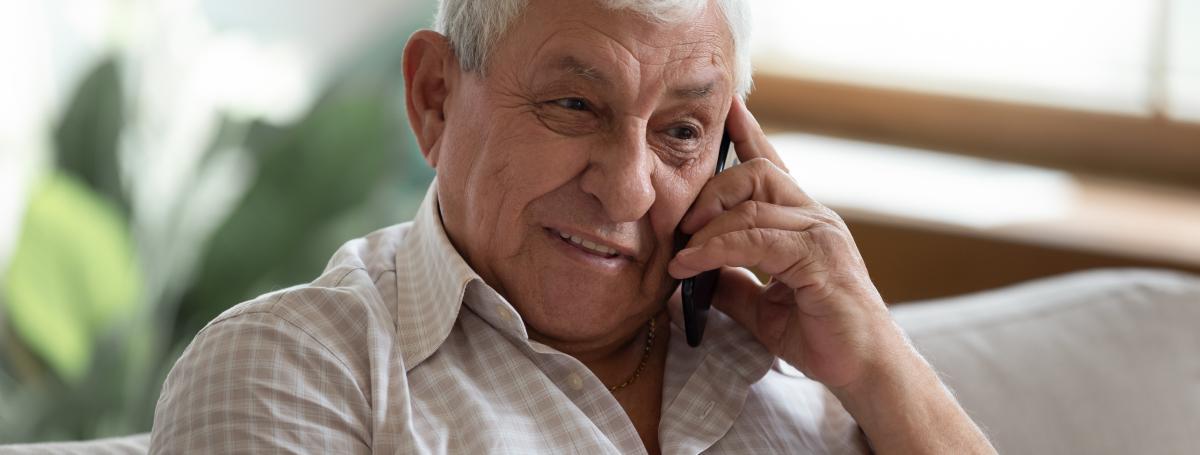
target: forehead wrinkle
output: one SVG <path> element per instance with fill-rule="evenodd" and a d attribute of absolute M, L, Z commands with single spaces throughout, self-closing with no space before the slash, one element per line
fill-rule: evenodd
<path fill-rule="evenodd" d="M 589 81 L 599 82 L 611 88 L 619 87 L 618 81 L 625 78 L 623 72 L 609 73 L 599 68 L 585 56 L 595 52 L 611 54 L 612 63 L 626 67 L 632 67 L 629 60 L 637 61 L 636 54 L 626 47 L 613 36 L 581 20 L 566 20 L 561 23 L 566 26 L 544 37 L 531 54 L 526 67 L 535 72 L 540 68 L 545 68 L 546 64 L 536 65 L 537 62 L 549 60 L 552 68 L 560 70 Z M 584 35 L 589 32 L 602 34 L 610 42 L 606 44 L 592 42 Z M 573 49 L 569 46 L 565 49 L 553 45 L 566 42 L 577 42 L 586 45 Z M 614 52 L 610 43 L 618 43 L 624 52 Z M 543 56 L 550 53 L 548 57 Z"/>
<path fill-rule="evenodd" d="M 693 74 L 713 74 L 707 68 L 714 68 L 732 81 L 732 76 L 725 65 L 720 46 L 714 46 L 711 42 L 703 40 L 692 41 L 664 46 L 659 46 L 638 40 L 639 44 L 665 51 L 666 55 L 662 59 L 640 58 L 635 57 L 640 67 L 638 72 L 645 72 L 646 67 L 658 67 L 661 72 L 658 76 L 641 81 L 642 91 L 649 87 L 655 87 L 655 91 L 676 99 L 693 100 L 707 99 L 714 94 L 721 81 L 722 76 L 710 77 L 706 80 L 679 81 Z M 653 55 L 662 55 L 661 51 Z"/>
<path fill-rule="evenodd" d="M 573 34 L 581 32 L 593 32 L 605 37 L 608 42 L 606 47 L 614 61 L 623 66 L 633 66 L 631 60 L 646 66 L 662 66 L 691 59 L 707 59 L 709 63 L 726 70 L 724 54 L 725 46 L 720 43 L 728 41 L 720 29 L 710 24 L 689 24 L 684 35 L 696 38 L 684 42 L 660 44 L 636 35 L 630 36 L 618 36 L 583 20 L 573 19 L 562 22 L 568 27 L 551 34 L 539 47 L 543 47 L 560 34 Z"/>
<path fill-rule="evenodd" d="M 695 73 L 707 67 L 714 67 L 732 80 L 732 76 L 727 65 L 725 36 L 720 29 L 710 24 L 693 24 L 688 26 L 684 34 L 689 40 L 682 42 L 664 43 L 645 37 L 634 34 L 620 36 L 581 19 L 568 19 L 561 22 L 563 27 L 548 34 L 536 48 L 530 62 L 543 61 L 541 68 L 552 68 L 587 81 L 600 83 L 611 89 L 629 90 L 646 94 L 646 88 L 654 87 L 653 91 L 680 99 L 696 100 L 709 98 L 715 91 L 721 78 L 695 83 L 672 84 L 668 77 Z M 656 77 L 644 77 L 650 67 L 657 67 L 664 73 Z M 577 42 L 584 45 L 559 47 L 552 44 Z M 597 42 L 591 34 L 602 36 L 607 39 Z"/>
<path fill-rule="evenodd" d="M 726 62 L 725 53 L 727 47 L 720 44 L 724 35 L 717 29 L 709 25 L 699 25 L 688 28 L 687 36 L 697 36 L 694 40 L 666 45 L 659 45 L 634 37 L 634 41 L 641 45 L 666 52 L 665 57 L 660 60 L 650 61 L 638 58 L 641 64 L 649 66 L 662 66 L 663 70 L 678 74 L 693 73 L 703 71 L 706 63 L 728 77 L 732 83 L 733 76 Z M 706 98 L 712 94 L 720 78 L 690 85 L 671 87 L 666 77 L 660 77 L 660 86 L 673 97 L 693 100 Z M 677 68 L 668 69 L 664 67 L 674 64 L 679 64 Z M 661 56 L 661 52 L 655 54 Z"/>

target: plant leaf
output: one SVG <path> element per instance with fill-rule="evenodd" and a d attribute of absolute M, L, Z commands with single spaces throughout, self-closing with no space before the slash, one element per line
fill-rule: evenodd
<path fill-rule="evenodd" d="M 119 205 L 123 212 L 128 209 L 120 181 L 118 154 L 118 145 L 122 121 L 123 109 L 122 88 L 117 60 L 111 57 L 102 60 L 86 75 L 72 97 L 63 117 L 54 132 L 58 168 L 84 182 L 95 191 Z"/>
<path fill-rule="evenodd" d="M 401 102 L 400 49 L 393 44 L 366 55 L 335 81 L 299 123 L 282 128 L 261 124 L 251 125 L 246 146 L 258 158 L 258 175 L 242 200 L 214 235 L 202 263 L 197 281 L 185 296 L 176 323 L 182 333 L 190 333 L 227 308 L 260 292 L 313 278 L 341 242 L 399 220 L 391 211 L 365 212 L 356 210 L 386 188 L 401 181 L 404 174 L 431 176 L 433 171 L 407 171 L 404 154 L 413 152 Z M 372 227 L 336 240 L 328 234 L 352 225 Z M 423 192 L 426 177 L 417 192 Z"/>
<path fill-rule="evenodd" d="M 45 361 L 58 376 L 68 383 L 78 383 L 87 372 L 90 362 L 93 337 L 114 320 L 136 309 L 141 281 L 126 225 L 115 207 L 72 178 L 61 174 L 51 174 L 35 189 L 22 225 L 22 231 L 3 285 L 9 322 L 20 339 Z"/>

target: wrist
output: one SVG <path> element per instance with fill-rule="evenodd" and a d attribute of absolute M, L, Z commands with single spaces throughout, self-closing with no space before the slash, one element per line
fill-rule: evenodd
<path fill-rule="evenodd" d="M 931 385 L 937 385 L 940 389 L 940 381 L 932 368 L 911 345 L 903 334 L 897 330 L 889 334 L 890 342 L 883 343 L 874 359 L 868 361 L 861 375 L 854 381 L 838 387 L 830 387 L 831 391 L 849 411 L 853 408 L 862 408 L 865 413 L 883 403 L 891 403 L 906 397 L 911 397 L 915 391 L 928 391 Z"/>
<path fill-rule="evenodd" d="M 983 434 L 961 407 L 950 391 L 943 384 L 932 367 L 912 346 L 897 327 L 898 339 L 889 344 L 877 361 L 871 362 L 859 379 L 841 387 L 830 389 L 856 421 L 878 453 L 996 453 Z"/>

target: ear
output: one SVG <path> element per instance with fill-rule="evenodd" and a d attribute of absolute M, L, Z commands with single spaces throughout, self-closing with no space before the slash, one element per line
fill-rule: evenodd
<path fill-rule="evenodd" d="M 404 51 L 403 60 L 407 116 L 422 153 L 429 164 L 436 169 L 440 140 L 445 128 L 446 103 L 450 92 L 452 73 L 458 67 L 448 40 L 445 36 L 430 30 L 419 30 L 409 38 Z"/>

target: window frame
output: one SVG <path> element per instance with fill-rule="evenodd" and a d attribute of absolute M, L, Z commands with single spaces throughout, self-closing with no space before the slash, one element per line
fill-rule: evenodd
<path fill-rule="evenodd" d="M 995 101 L 834 82 L 766 72 L 755 76 L 755 88 L 748 101 L 749 107 L 768 129 L 801 131 L 1023 163 L 1091 174 L 1120 177 L 1200 188 L 1200 124 L 1172 120 L 1161 115 L 1145 117 Z"/>

